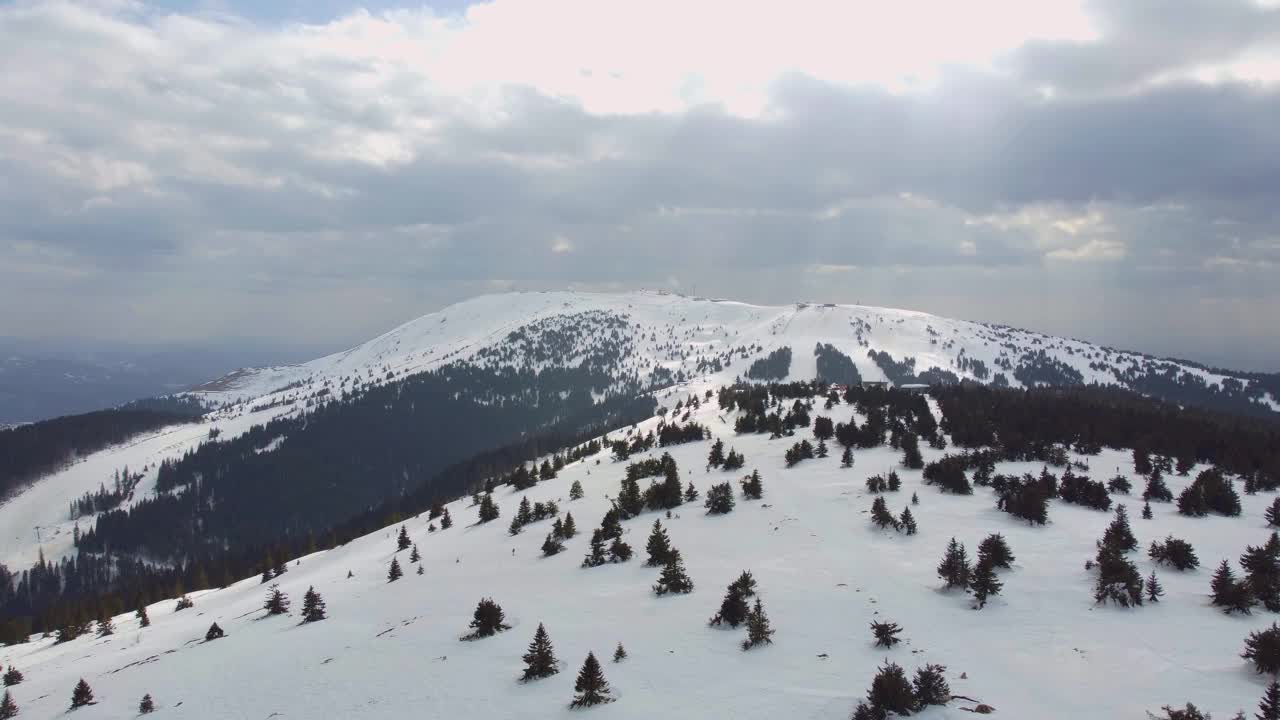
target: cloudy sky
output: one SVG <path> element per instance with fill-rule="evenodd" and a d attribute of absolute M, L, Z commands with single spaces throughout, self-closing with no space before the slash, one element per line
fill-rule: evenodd
<path fill-rule="evenodd" d="M 184 343 L 256 340 L 340 347 L 470 295 L 511 289 L 668 289 L 775 303 L 808 300 L 890 305 L 1009 324 L 1237 367 L 1280 370 L 1280 6 L 1253 0 L 1035 0 L 775 2 L 561 0 L 358 4 L 337 0 L 0 1 L 0 335 Z"/>

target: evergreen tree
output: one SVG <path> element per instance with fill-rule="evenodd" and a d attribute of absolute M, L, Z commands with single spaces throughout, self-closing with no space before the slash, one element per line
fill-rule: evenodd
<path fill-rule="evenodd" d="M 530 502 L 526 496 L 523 496 L 517 510 L 516 517 L 519 521 L 520 525 L 525 525 L 531 523 L 534 519 Z"/>
<path fill-rule="evenodd" d="M 1247 546 L 1240 560 L 1245 576 L 1243 583 L 1252 600 L 1263 605 L 1269 611 L 1280 612 L 1280 533 L 1273 531 L 1267 543 L 1261 547 Z"/>
<path fill-rule="evenodd" d="M 424 568 L 422 565 L 418 565 L 416 572 L 416 574 L 420 576 L 424 574 Z"/>
<path fill-rule="evenodd" d="M 389 569 L 387 577 L 387 582 L 393 582 L 401 578 L 403 574 L 397 559 L 393 557 Z"/>
<path fill-rule="evenodd" d="M 1127 559 L 1118 548 L 1101 544 L 1096 560 L 1098 571 L 1098 577 L 1094 590 L 1095 603 L 1102 604 L 1109 600 L 1115 602 L 1123 607 L 1140 606 L 1143 600 L 1143 581 L 1135 565 Z"/>
<path fill-rule="evenodd" d="M 71 711 L 94 703 L 93 691 L 85 680 L 81 678 L 73 690 L 71 705 Z"/>
<path fill-rule="evenodd" d="M 709 453 L 707 463 L 709 467 L 720 467 L 724 462 L 724 442 L 718 438 L 714 444 L 713 444 Z"/>
<path fill-rule="evenodd" d="M 1237 612 L 1248 613 L 1252 603 L 1247 589 L 1243 583 L 1237 582 L 1227 560 L 1223 559 L 1211 581 L 1211 604 L 1221 608 L 1227 613 Z"/>
<path fill-rule="evenodd" d="M 140 702 L 138 710 L 138 714 L 149 714 L 154 712 L 155 708 L 154 702 L 150 694 L 144 694 L 144 695 Z"/>
<path fill-rule="evenodd" d="M 558 668 L 552 644 L 543 624 L 539 623 L 535 635 L 523 657 L 526 666 L 522 677 L 522 681 L 546 678 L 558 673 Z"/>
<path fill-rule="evenodd" d="M 1159 582 L 1154 569 L 1153 569 L 1147 579 L 1145 584 L 1148 602 L 1158 603 L 1160 598 L 1164 593 L 1163 589 Z"/>
<path fill-rule="evenodd" d="M 1157 471 L 1152 473 L 1148 479 L 1143 495 L 1143 499 L 1147 501 L 1154 500 L 1160 502 L 1171 502 L 1173 498 L 1172 493 L 1165 483 L 1161 474 Z"/>
<path fill-rule="evenodd" d="M 729 585 L 719 611 L 709 621 L 709 625 L 719 625 L 726 622 L 730 627 L 735 628 L 747 620 L 750 609 L 747 603 L 747 599 L 755 595 L 756 582 L 749 571 L 743 571 L 739 578 Z"/>
<path fill-rule="evenodd" d="M 889 712 L 908 717 L 915 709 L 916 705 L 914 691 L 902 668 L 895 663 L 886 662 L 885 666 L 879 669 L 868 692 L 868 702 L 879 718 L 884 718 Z"/>
<path fill-rule="evenodd" d="M 260 584 L 265 584 L 269 582 L 274 578 L 273 571 L 273 566 L 268 565 L 263 571 L 260 577 Z"/>
<path fill-rule="evenodd" d="M 620 494 L 616 498 L 615 506 L 625 519 L 639 515 L 644 509 L 644 498 L 639 487 L 638 481 L 633 477 L 623 478 Z"/>
<path fill-rule="evenodd" d="M 967 589 L 970 581 L 971 569 L 964 545 L 960 543 L 953 537 L 949 543 L 943 559 L 937 569 L 937 574 L 944 580 L 946 589 L 956 588 Z"/>
<path fill-rule="evenodd" d="M 508 532 L 512 536 L 518 535 L 522 529 L 522 524 L 518 515 L 512 517 Z"/>
<path fill-rule="evenodd" d="M 704 505 L 707 508 L 708 514 L 724 514 L 732 511 L 734 504 L 733 492 L 728 482 L 712 485 L 708 490 L 707 495 Z"/>
<path fill-rule="evenodd" d="M 911 504 L 918 506 L 919 504 L 919 499 L 917 493 L 913 492 L 911 500 Z"/>
<path fill-rule="evenodd" d="M 326 619 L 326 605 L 321 595 L 311 585 L 308 590 L 304 595 L 304 602 L 302 614 L 302 623 L 308 623 L 319 621 Z"/>
<path fill-rule="evenodd" d="M 8 720 L 15 717 L 19 714 L 19 709 L 15 701 L 12 696 L 10 691 L 5 690 L 2 701 L 0 699 L 0 720 Z"/>
<path fill-rule="evenodd" d="M 106 637 L 114 635 L 115 629 L 113 619 L 109 615 L 98 621 L 98 627 L 97 629 L 98 637 Z"/>
<path fill-rule="evenodd" d="M 1105 531 L 1100 545 L 1110 548 L 1113 548 L 1122 553 L 1130 552 L 1138 547 L 1138 543 L 1131 530 L 1129 523 L 1125 506 L 1121 504 L 1116 507 L 1114 519 Z"/>
<path fill-rule="evenodd" d="M 993 562 L 989 557 L 985 558 L 980 555 L 979 560 L 974 567 L 970 586 L 979 609 L 985 607 L 986 600 L 991 596 L 998 595 L 1002 588 L 1002 584 L 995 572 Z"/>
<path fill-rule="evenodd" d="M 139 605 L 139 606 L 135 613 L 135 617 L 139 620 L 140 627 L 148 627 L 151 625 L 146 605 Z"/>
<path fill-rule="evenodd" d="M 659 519 L 655 519 L 652 530 L 647 542 L 646 549 L 649 556 L 645 566 L 654 567 L 666 564 L 671 548 L 668 536 Z"/>
<path fill-rule="evenodd" d="M 603 674 L 601 666 L 593 653 L 589 652 L 575 682 L 575 690 L 577 694 L 569 707 L 588 707 L 612 701 L 608 684 Z"/>
<path fill-rule="evenodd" d="M 442 530 L 450 528 L 453 525 L 450 513 L 447 507 L 446 507 L 440 520 L 440 526 Z"/>
<path fill-rule="evenodd" d="M 421 560 L 421 556 L 417 545 L 415 542 L 412 546 L 411 552 L 409 556 L 409 561 L 412 563 L 416 563 Z"/>
<path fill-rule="evenodd" d="M 910 506 L 906 506 L 898 520 L 898 526 L 902 528 L 903 532 L 907 535 L 914 535 L 919 531 L 914 517 L 910 510 Z"/>
<path fill-rule="evenodd" d="M 399 530 L 397 538 L 397 550 L 404 550 L 410 547 L 411 542 L 407 530 L 406 526 L 402 525 Z"/>
<path fill-rule="evenodd" d="M 898 492 L 901 487 L 901 480 L 899 476 L 896 472 L 891 470 L 887 476 L 887 490 L 891 492 Z"/>
<path fill-rule="evenodd" d="M 493 636 L 497 633 L 510 629 L 510 626 L 505 624 L 505 616 L 500 606 L 490 598 L 483 598 L 478 604 L 473 614 L 473 619 L 469 626 L 474 631 L 462 639 L 470 640 Z"/>
<path fill-rule="evenodd" d="M 772 636 L 775 632 L 771 627 L 769 620 L 762 605 L 761 599 L 757 596 L 754 606 L 748 614 L 747 619 L 748 638 L 742 644 L 742 649 L 745 651 L 762 644 L 772 644 Z"/>
<path fill-rule="evenodd" d="M 1241 657 L 1254 663 L 1255 669 L 1258 674 L 1270 674 L 1274 676 L 1280 673 L 1280 626 L 1273 622 L 1270 628 L 1252 632 L 1245 642 L 1245 649 Z"/>
<path fill-rule="evenodd" d="M 583 559 L 582 567 L 597 567 L 607 563 L 607 558 L 605 554 L 604 537 L 601 531 L 598 529 L 593 532 L 590 544 L 590 553 Z"/>
<path fill-rule="evenodd" d="M 6 687 L 17 685 L 24 681 L 24 676 L 17 668 L 12 665 L 11 664 L 3 676 L 3 685 Z"/>
<path fill-rule="evenodd" d="M 741 482 L 744 496 L 748 499 L 760 500 L 762 497 L 763 490 L 761 476 L 756 468 L 750 476 Z"/>
<path fill-rule="evenodd" d="M 875 646 L 879 647 L 892 648 L 902 640 L 896 636 L 901 632 L 902 628 L 896 623 L 887 621 L 883 622 L 874 621 L 870 624 L 875 640 Z"/>
<path fill-rule="evenodd" d="M 541 549 L 545 557 L 553 556 L 564 550 L 564 544 L 559 538 L 554 531 L 547 534 Z"/>
<path fill-rule="evenodd" d="M 621 642 L 619 642 L 613 655 L 613 662 L 618 663 L 627 658 L 628 656 L 626 651 Z"/>
<path fill-rule="evenodd" d="M 1269 527 L 1280 527 L 1280 497 L 1276 497 L 1271 504 L 1265 511 L 1265 518 Z"/>
<path fill-rule="evenodd" d="M 274 577 L 278 579 L 279 577 L 288 572 L 287 565 L 287 560 L 282 559 L 275 568 L 273 572 Z M 196 589 L 200 589 L 198 582 Z"/>
<path fill-rule="evenodd" d="M 922 668 L 918 668 L 913 681 L 913 692 L 917 706 L 922 709 L 932 705 L 944 705 L 951 700 L 951 694 L 949 686 L 945 678 L 946 667 L 938 664 L 927 664 Z"/>
<path fill-rule="evenodd" d="M 684 492 L 684 498 L 685 502 L 693 502 L 697 500 L 699 496 L 699 493 L 693 483 L 690 480 Z"/>
<path fill-rule="evenodd" d="M 491 494 L 485 494 L 482 498 L 478 512 L 478 518 L 480 523 L 486 523 L 498 518 L 500 515 L 500 511 L 493 499 Z"/>
<path fill-rule="evenodd" d="M 1141 517 L 1146 520 L 1149 520 L 1153 518 L 1152 510 L 1149 501 L 1143 503 L 1144 505 L 1143 510 L 1141 514 Z"/>
<path fill-rule="evenodd" d="M 829 456 L 829 451 L 827 446 L 825 440 L 819 440 L 818 444 L 816 447 L 816 458 L 825 458 Z"/>
<path fill-rule="evenodd" d="M 561 535 L 562 538 L 566 539 L 570 539 L 576 535 L 576 524 L 571 513 L 567 512 L 565 518 Z"/>
<path fill-rule="evenodd" d="M 979 544 L 978 555 L 979 563 L 985 559 L 989 560 L 994 568 L 1002 568 L 1009 569 L 1012 562 L 1016 559 L 1003 535 L 999 533 L 991 533 Z"/>
<path fill-rule="evenodd" d="M 1153 541 L 1150 546 L 1148 554 L 1154 562 L 1161 564 L 1168 564 L 1180 571 L 1185 571 L 1196 567 L 1200 564 L 1191 545 L 1183 540 L 1168 536 L 1164 542 Z"/>
<path fill-rule="evenodd" d="M 273 584 L 270 589 L 267 598 L 264 603 L 264 608 L 268 615 L 276 615 L 285 614 L 288 610 L 290 603 L 285 593 L 281 591 L 278 585 Z"/>
<path fill-rule="evenodd" d="M 850 447 L 845 447 L 841 457 L 841 468 L 853 468 L 854 462 Z"/>
<path fill-rule="evenodd" d="M 1273 679 L 1266 689 L 1262 698 L 1259 703 L 1259 708 L 1260 712 L 1255 715 L 1256 720 L 1280 720 L 1280 683 Z"/>
<path fill-rule="evenodd" d="M 879 529 L 884 529 L 891 526 L 896 529 L 898 526 L 898 521 L 889 510 L 885 499 L 881 496 L 877 496 L 873 502 L 870 511 L 870 519 Z"/>
<path fill-rule="evenodd" d="M 206 633 L 205 641 L 208 642 L 225 637 L 225 632 L 220 628 L 216 622 L 213 622 Z"/>
<path fill-rule="evenodd" d="M 685 569 L 681 555 L 678 549 L 672 547 L 668 560 L 660 574 L 658 582 L 653 588 L 654 592 L 659 596 L 671 593 L 686 594 L 692 592 L 694 586 Z"/>
<path fill-rule="evenodd" d="M 629 560 L 633 553 L 632 549 L 629 544 L 622 541 L 621 538 L 614 538 L 608 549 L 610 562 L 615 563 L 625 562 Z"/>

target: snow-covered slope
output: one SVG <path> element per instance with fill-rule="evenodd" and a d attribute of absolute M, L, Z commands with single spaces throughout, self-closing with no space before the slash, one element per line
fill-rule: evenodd
<path fill-rule="evenodd" d="M 68 518 L 67 503 L 109 481 L 112 472 L 127 465 L 133 471 L 145 470 L 135 498 L 145 497 L 154 487 L 156 467 L 162 459 L 181 456 L 215 433 L 226 439 L 279 416 L 301 412 L 328 397 L 346 396 L 366 388 L 459 361 L 491 366 L 540 368 L 581 364 L 587 357 L 608 359 L 606 370 L 622 384 L 629 379 L 642 386 L 664 386 L 680 381 L 725 384 L 745 374 L 753 362 L 784 346 L 793 350 L 788 379 L 811 379 L 816 375 L 815 344 L 830 344 L 849 357 L 865 381 L 886 381 L 885 370 L 867 355 L 872 351 L 886 354 L 899 363 L 914 358 L 916 374 L 935 368 L 965 379 L 1022 386 L 1017 370 L 1049 367 L 1051 376 L 1076 373 L 1080 382 L 1098 382 L 1140 389 L 1134 378 L 1166 373 L 1213 388 L 1237 387 L 1250 396 L 1240 402 L 1280 410 L 1280 403 L 1249 380 L 1215 373 L 1199 367 L 1020 330 L 944 318 L 919 312 L 865 306 L 805 304 L 771 307 L 658 292 L 607 294 L 568 292 L 532 292 L 481 296 L 418 318 L 354 348 L 300 365 L 243 370 L 199 387 L 193 394 L 221 408 L 199 424 L 169 429 L 99 453 L 46 478 L 0 506 L 0 562 L 11 568 L 28 568 L 42 550 L 51 560 L 71 553 L 75 521 Z"/>
<path fill-rule="evenodd" d="M 693 415 L 740 452 L 764 476 L 764 500 L 743 500 L 726 516 L 706 516 L 700 504 L 680 506 L 665 523 L 697 586 L 692 595 L 657 597 L 650 590 L 659 570 L 643 566 L 645 539 L 657 512 L 624 522 L 626 538 L 639 555 L 629 563 L 582 569 L 588 538 L 618 490 L 624 467 L 602 455 L 574 464 L 526 493 L 531 501 L 556 500 L 576 518 L 579 532 L 562 555 L 544 559 L 538 550 L 552 521 L 541 521 L 511 538 L 506 526 L 523 494 L 500 488 L 501 520 L 478 526 L 469 499 L 449 504 L 455 527 L 429 534 L 425 515 L 405 522 L 423 555 L 423 576 L 395 546 L 395 525 L 336 549 L 294 560 L 280 583 L 295 605 L 290 616 L 263 618 L 264 587 L 257 578 L 194 595 L 195 608 L 175 613 L 172 599 L 150 606 L 151 627 L 141 630 L 131 613 L 115 618 L 116 635 L 56 645 L 48 638 L 0 650 L 0 662 L 23 670 L 27 680 L 12 689 L 25 718 L 62 717 L 78 678 L 91 684 L 98 704 L 73 712 L 79 720 L 133 717 L 142 694 L 153 694 L 163 718 L 559 718 L 846 718 L 886 658 L 912 670 L 927 663 L 945 664 L 952 692 L 992 705 L 1003 718 L 1139 718 L 1162 705 L 1191 701 L 1220 718 L 1254 707 L 1264 683 L 1239 656 L 1245 635 L 1270 623 L 1269 613 L 1228 617 L 1207 605 L 1211 567 L 1268 536 L 1261 514 L 1271 495 L 1243 496 L 1244 517 L 1192 519 L 1158 503 L 1152 520 L 1139 519 L 1140 500 L 1128 504 L 1140 545 L 1172 533 L 1193 543 L 1203 567 L 1188 573 L 1158 570 L 1168 593 L 1160 603 L 1131 611 L 1092 605 L 1090 575 L 1082 567 L 1112 515 L 1054 501 L 1048 527 L 1030 527 L 996 510 L 988 488 L 962 498 L 921 485 L 920 472 L 899 469 L 905 487 L 886 496 L 896 513 L 918 492 L 919 535 L 909 537 L 872 528 L 864 478 L 897 466 L 901 455 L 885 447 L 854 452 L 855 468 L 841 470 L 837 454 L 786 469 L 781 456 L 791 441 L 733 435 L 733 419 L 708 402 Z M 1004 593 L 978 612 L 963 595 L 940 591 L 935 568 L 950 537 L 974 549 L 987 533 L 1004 533 L 1018 561 L 1002 574 Z M 752 571 L 776 632 L 774 645 L 742 652 L 743 631 L 707 627 L 728 585 L 744 568 Z M 600 657 L 617 702 L 588 710 L 569 711 L 575 675 L 588 650 Z M 520 684 L 521 658 L 539 622 L 545 623 L 562 664 L 559 676 Z M 481 597 L 500 602 L 513 629 L 488 640 L 459 642 Z M 673 448 L 682 476 L 702 490 L 738 475 L 704 468 L 708 442 Z M 906 642 L 891 650 L 872 648 L 868 622 L 888 619 L 902 624 Z M 1125 472 L 1141 487 L 1126 453 L 1106 451 L 1088 460 L 1095 478 Z M 297 610 L 309 585 L 324 594 L 331 619 L 300 626 Z M 919 718 L 970 718 L 974 703 L 956 700 Z M 407 572 L 394 584 L 384 578 L 394 554 Z M 216 620 L 228 637 L 204 644 L 204 631 Z M 567 490 L 575 479 L 583 482 L 587 497 L 570 503 Z M 619 665 L 606 660 L 620 641 L 631 656 Z M 1039 471 L 1028 464 L 1001 463 L 998 472 Z M 1144 576 L 1152 566 L 1139 552 L 1133 556 Z M 1169 477 L 1176 494 L 1187 478 Z M 844 406 L 831 414 L 842 421 L 851 410 Z M 926 461 L 941 454 L 925 447 Z"/>

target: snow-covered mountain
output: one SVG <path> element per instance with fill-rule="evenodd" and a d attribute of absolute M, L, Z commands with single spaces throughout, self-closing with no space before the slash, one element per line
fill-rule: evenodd
<path fill-rule="evenodd" d="M 525 492 L 498 488 L 499 521 L 479 525 L 469 498 L 447 504 L 454 527 L 431 532 L 426 514 L 402 523 L 422 556 L 422 573 L 396 545 L 398 523 L 337 548 L 290 560 L 278 584 L 294 603 L 289 615 L 266 618 L 262 605 L 268 589 L 257 577 L 191 595 L 195 607 L 177 612 L 172 598 L 147 607 L 151 626 L 143 628 L 131 612 L 114 618 L 115 634 L 56 644 L 51 637 L 0 650 L 0 662 L 24 672 L 25 682 L 10 688 L 25 718 L 63 717 L 79 678 L 91 685 L 96 703 L 70 714 L 82 720 L 134 717 L 143 694 L 150 694 L 164 718 L 558 718 L 847 718 L 881 664 L 893 660 L 910 672 L 929 663 L 942 664 L 955 700 L 917 715 L 923 718 L 968 718 L 980 702 L 1007 718 L 1138 718 L 1162 705 L 1191 701 L 1220 718 L 1254 707 L 1265 683 L 1239 655 L 1245 635 L 1270 623 L 1270 613 L 1228 617 L 1206 603 L 1211 568 L 1269 533 L 1261 514 L 1273 495 L 1243 496 L 1243 517 L 1187 518 L 1158 502 L 1152 520 L 1138 519 L 1139 499 L 1128 502 L 1141 546 L 1172 533 L 1193 543 L 1203 567 L 1184 574 L 1158 567 L 1166 596 L 1138 610 L 1094 605 L 1085 564 L 1112 514 L 1054 501 L 1049 527 L 1033 527 L 995 510 L 988 487 L 970 496 L 947 495 L 923 484 L 920 471 L 899 468 L 901 453 L 886 446 L 853 452 L 854 467 L 842 469 L 838 452 L 787 468 L 782 453 L 791 442 L 733 433 L 735 416 L 710 401 L 689 415 L 763 474 L 763 500 L 742 498 L 728 515 L 707 515 L 700 501 L 624 521 L 624 538 L 638 555 L 627 563 L 580 568 L 592 530 L 618 494 L 624 466 L 602 453 L 574 463 Z M 1005 590 L 980 611 L 963 593 L 942 591 L 934 569 L 953 536 L 971 549 L 990 532 L 1003 532 L 1017 558 L 1002 574 Z M 775 632 L 772 644 L 743 652 L 744 630 L 707 626 L 729 584 L 744 570 L 751 570 Z M 658 518 L 683 556 L 695 589 L 691 594 L 658 597 L 651 589 L 660 571 L 644 565 L 646 537 Z M 868 521 L 867 477 L 894 468 L 902 476 L 902 490 L 884 494 L 896 514 L 918 493 L 916 536 L 878 530 Z M 525 496 L 532 502 L 555 501 L 576 519 L 578 532 L 562 554 L 543 558 L 540 548 L 553 521 L 543 519 L 510 536 L 506 525 Z M 570 711 L 575 675 L 589 650 L 602 660 L 615 703 Z M 742 474 L 706 468 L 708 441 L 668 447 L 685 481 L 702 491 Z M 561 665 L 559 675 L 521 684 L 522 656 L 540 622 L 546 625 Z M 511 629 L 487 639 L 462 642 L 478 600 L 488 597 L 501 604 Z M 1127 452 L 1105 450 L 1098 456 L 1071 455 L 1106 477 L 1117 471 L 1143 487 Z M 891 649 L 874 647 L 868 623 L 887 620 L 902 625 L 904 642 Z M 302 594 L 311 586 L 324 595 L 329 618 L 300 625 Z M 1039 463 L 999 463 L 999 473 L 1040 472 Z M 393 556 L 405 570 L 403 579 L 386 582 Z M 216 621 L 227 637 L 205 643 L 205 631 Z M 1157 568 L 1140 553 L 1134 556 L 1143 575 Z M 619 642 L 629 654 L 620 664 L 608 660 Z M 581 482 L 586 497 L 570 500 L 572 483 Z M 1176 494 L 1190 479 L 1167 478 Z M 635 429 L 646 434 L 660 421 L 655 417 Z M 657 449 L 630 458 L 634 461 L 660 456 Z M 711 386 L 696 382 L 685 390 L 699 393 Z M 922 447 L 927 462 L 943 451 Z"/>
<path fill-rule="evenodd" d="M 1254 379 L 1181 361 L 1168 360 L 1013 328 L 951 319 L 914 311 L 865 306 L 803 303 L 785 306 L 765 306 L 660 292 L 605 294 L 573 292 L 530 292 L 481 296 L 418 318 L 354 348 L 299 365 L 242 370 L 197 388 L 194 394 L 233 413 L 258 405 L 299 405 L 321 393 L 342 393 L 463 360 L 490 366 L 542 367 L 575 365 L 593 353 L 610 360 L 609 373 L 659 385 L 694 379 L 725 383 L 746 374 L 753 361 L 781 348 L 791 348 L 792 361 L 784 379 L 812 379 L 818 374 L 814 346 L 828 344 L 850 358 L 864 381 L 884 381 L 964 379 L 1020 387 L 1036 384 L 1110 384 L 1160 396 L 1166 385 L 1210 398 L 1218 396 L 1261 411 L 1280 411 L 1280 400 Z M 868 355 L 874 351 L 888 355 L 880 363 Z"/>

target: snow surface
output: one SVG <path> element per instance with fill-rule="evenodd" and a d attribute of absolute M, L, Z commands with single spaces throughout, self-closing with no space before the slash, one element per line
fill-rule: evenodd
<path fill-rule="evenodd" d="M 531 501 L 555 499 L 575 517 L 580 532 L 560 555 L 544 559 L 538 549 L 552 521 L 541 521 L 510 538 L 506 526 L 523 494 L 500 488 L 501 519 L 478 527 L 468 499 L 452 503 L 453 529 L 429 534 L 425 515 L 405 523 L 424 556 L 422 577 L 395 546 L 395 526 L 294 562 L 279 583 L 295 604 L 291 616 L 263 618 L 265 587 L 252 577 L 227 588 L 194 594 L 195 609 L 175 613 L 172 599 L 150 606 L 151 628 L 139 629 L 131 613 L 116 618 L 117 635 L 56 645 L 44 638 L 0 651 L 0 662 L 23 670 L 27 681 L 11 689 L 25 718 L 61 717 L 81 676 L 93 687 L 98 704 L 74 712 L 76 720 L 133 717 L 142 694 L 152 693 L 162 718 L 558 718 L 847 718 L 885 658 L 911 671 L 928 662 L 945 664 L 952 691 L 992 705 L 1003 718 L 1138 718 L 1162 705 L 1191 701 L 1220 718 L 1255 706 L 1265 684 L 1239 656 L 1245 635 L 1272 622 L 1270 613 L 1228 617 L 1208 605 L 1209 579 L 1217 563 L 1268 537 L 1262 514 L 1269 495 L 1244 496 L 1242 518 L 1184 518 L 1168 504 L 1156 504 L 1154 520 L 1141 520 L 1139 497 L 1127 503 L 1141 547 L 1170 533 L 1192 542 L 1203 565 L 1193 572 L 1158 571 L 1167 593 L 1161 603 L 1132 610 L 1093 606 L 1090 575 L 1082 567 L 1112 515 L 1053 501 L 1047 527 L 1030 527 L 995 509 L 992 493 L 981 487 L 970 497 L 947 496 L 921 484 L 920 472 L 898 469 L 905 487 L 886 498 L 897 513 L 919 492 L 917 537 L 879 531 L 868 522 L 865 477 L 896 467 L 901 456 L 888 448 L 855 451 L 855 468 L 842 471 L 837 454 L 786 469 L 781 455 L 793 441 L 732 434 L 732 415 L 721 415 L 712 401 L 693 414 L 764 474 L 764 501 L 742 500 L 729 516 L 706 516 L 700 504 L 681 506 L 665 524 L 697 587 L 688 596 L 656 597 L 650 590 L 659 570 L 643 566 L 645 541 L 656 512 L 623 523 L 637 557 L 626 564 L 579 568 L 591 533 L 620 487 L 624 466 L 601 455 L 575 464 L 526 493 Z M 964 595 L 940 591 L 935 567 L 952 535 L 975 553 L 978 541 L 994 530 L 1004 533 L 1018 559 L 1003 575 L 1004 592 L 979 612 Z M 746 631 L 707 627 L 729 583 L 744 569 L 752 570 L 776 632 L 774 644 L 746 652 L 738 649 Z M 589 649 L 599 656 L 618 702 L 571 712 L 574 676 Z M 521 657 L 539 621 L 546 624 L 562 666 L 559 676 L 521 685 Z M 513 629 L 491 639 L 460 643 L 476 603 L 484 596 L 500 602 Z M 737 474 L 703 469 L 709 442 L 671 448 L 683 474 L 705 494 L 710 483 L 736 479 Z M 901 623 L 906 641 L 893 650 L 873 649 L 867 623 L 881 618 Z M 312 584 L 325 596 L 331 619 L 299 626 L 301 596 Z M 1137 481 L 1126 453 L 1107 451 L 1088 460 L 1095 480 L 1120 470 Z M 928 720 L 974 717 L 957 701 L 917 716 Z M 394 554 L 407 574 L 391 585 L 384 576 Z M 204 631 L 216 620 L 228 637 L 204 644 Z M 1000 472 L 1039 471 L 1032 463 L 1001 463 Z M 572 481 L 582 480 L 587 498 L 567 502 Z M 631 656 L 620 665 L 607 661 L 619 641 Z M 1152 567 L 1143 554 L 1132 555 L 1144 576 Z M 852 410 L 841 405 L 830 416 L 843 422 Z M 1175 494 L 1189 480 L 1169 477 Z"/>

